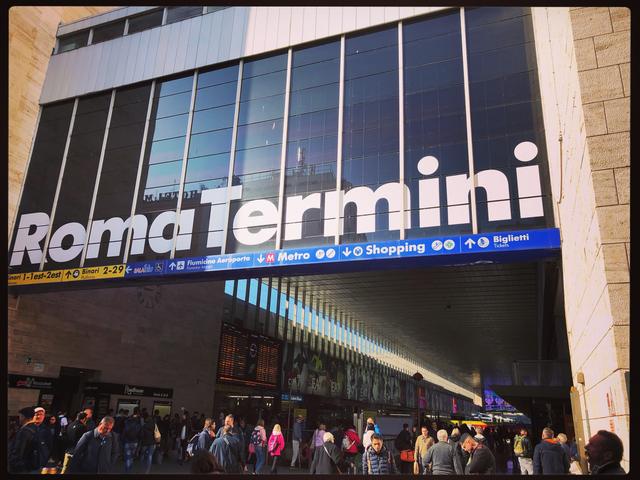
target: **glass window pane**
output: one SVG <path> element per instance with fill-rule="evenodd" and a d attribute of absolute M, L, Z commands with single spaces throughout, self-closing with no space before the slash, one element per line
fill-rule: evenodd
<path fill-rule="evenodd" d="M 191 96 L 191 92 L 186 92 L 180 94 L 163 97 L 155 100 L 157 102 L 156 107 L 156 118 L 166 117 L 189 112 Z"/>
<path fill-rule="evenodd" d="M 244 101 L 284 93 L 286 80 L 286 71 L 279 71 L 277 72 L 244 79 L 242 83 L 241 101 Z"/>
<path fill-rule="evenodd" d="M 199 15 L 203 13 L 203 6 L 198 6 L 194 7 L 167 7 L 167 19 L 166 23 L 169 24 Z"/>
<path fill-rule="evenodd" d="M 128 34 L 132 34 L 156 27 L 161 26 L 163 15 L 163 9 L 159 9 L 151 12 L 146 13 L 133 17 L 129 18 Z"/>
<path fill-rule="evenodd" d="M 153 142 L 149 155 L 149 164 L 166 162 L 183 158 L 184 150 L 185 137 L 170 139 Z"/>
<path fill-rule="evenodd" d="M 292 67 L 295 68 L 300 66 L 338 58 L 340 53 L 340 42 L 334 40 L 334 42 L 303 48 L 301 48 L 294 50 L 293 55 Z"/>
<path fill-rule="evenodd" d="M 238 121 L 239 125 L 241 125 L 279 118 L 283 117 L 284 105 L 284 95 L 276 95 L 274 96 L 261 98 L 241 103 L 240 108 L 240 113 Z"/>
<path fill-rule="evenodd" d="M 200 89 L 198 89 L 196 94 L 195 109 L 198 110 L 206 109 L 235 103 L 236 93 L 236 82 L 232 82 L 223 84 Z"/>
<path fill-rule="evenodd" d="M 58 48 L 57 53 L 62 53 L 71 50 L 86 46 L 88 42 L 89 30 L 86 30 L 59 38 L 59 44 Z"/>
<path fill-rule="evenodd" d="M 158 97 L 162 97 L 179 93 L 186 92 L 191 92 L 193 88 L 193 74 L 188 76 L 175 79 L 171 80 L 166 80 L 158 83 L 155 90 L 154 96 Z"/>
<path fill-rule="evenodd" d="M 290 93 L 290 114 L 294 115 L 321 110 L 324 110 L 337 107 L 339 94 L 338 89 L 338 84 L 330 84 L 298 91 Z"/>
<path fill-rule="evenodd" d="M 188 114 L 172 116 L 156 120 L 151 128 L 152 130 L 152 138 L 154 141 L 186 135 L 188 118 Z"/>
<path fill-rule="evenodd" d="M 245 150 L 237 151 L 234 166 L 234 174 L 239 175 L 270 170 L 274 170 L 279 169 L 280 163 L 281 145 L 273 145 L 264 147 Z"/>
<path fill-rule="evenodd" d="M 244 79 L 281 70 L 286 70 L 287 66 L 287 53 L 270 56 L 265 58 L 246 62 L 243 67 L 243 77 Z"/>
<path fill-rule="evenodd" d="M 100 26 L 94 28 L 92 40 L 92 44 L 94 44 L 113 39 L 122 36 L 124 33 L 125 20 L 120 21 L 109 24 Z"/>
<path fill-rule="evenodd" d="M 193 135 L 191 137 L 189 148 L 189 157 L 196 157 L 215 154 L 229 151 L 231 144 L 231 134 L 232 128 Z"/>
<path fill-rule="evenodd" d="M 199 72 L 198 76 L 197 85 L 198 89 L 230 82 L 234 82 L 237 81 L 238 75 L 238 65 L 235 64 L 230 66 L 209 71 Z"/>
<path fill-rule="evenodd" d="M 245 149 L 271 145 L 281 143 L 282 139 L 282 119 L 278 119 L 238 127 L 237 134 L 237 149 Z"/>
<path fill-rule="evenodd" d="M 180 180 L 182 165 L 182 160 L 171 162 L 149 166 L 147 175 L 146 188 L 147 188 L 178 184 Z"/>
<path fill-rule="evenodd" d="M 330 83 L 334 83 L 339 80 L 339 72 L 340 64 L 338 58 L 332 60 L 319 63 L 311 64 L 295 68 L 292 73 L 291 90 L 297 90 L 322 85 Z"/>
<path fill-rule="evenodd" d="M 206 110 L 196 111 L 193 116 L 192 134 L 200 133 L 208 131 L 231 127 L 233 123 L 235 108 L 235 104 Z"/>
<path fill-rule="evenodd" d="M 228 152 L 221 154 L 194 158 L 190 158 L 188 161 L 186 176 L 186 182 L 193 182 L 201 180 L 220 178 L 224 177 L 228 175 L 230 156 Z"/>

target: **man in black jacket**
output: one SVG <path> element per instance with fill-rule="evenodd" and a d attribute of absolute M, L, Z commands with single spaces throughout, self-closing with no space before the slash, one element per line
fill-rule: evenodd
<path fill-rule="evenodd" d="M 534 447 L 533 464 L 534 475 L 545 474 L 568 474 L 570 465 L 569 458 L 557 439 L 554 436 L 553 430 L 549 427 L 545 427 L 542 432 L 542 441 Z"/>
<path fill-rule="evenodd" d="M 111 473 L 113 466 L 118 458 L 119 443 L 116 434 L 111 432 L 114 422 L 113 417 L 105 416 L 95 429 L 86 432 L 80 439 L 74 450 L 74 453 L 69 466 L 69 473 L 83 473 L 102 474 Z"/>
<path fill-rule="evenodd" d="M 408 423 L 404 423 L 402 431 L 398 434 L 395 440 L 395 447 L 398 452 L 401 452 L 407 450 L 413 450 L 413 445 L 411 432 L 409 431 L 409 427 Z M 400 472 L 404 474 L 411 474 L 413 462 L 408 462 L 400 460 L 399 464 Z"/>
<path fill-rule="evenodd" d="M 625 470 L 619 465 L 623 455 L 623 444 L 619 437 L 614 433 L 604 430 L 600 430 L 590 438 L 588 443 L 585 448 L 590 470 L 592 475 L 599 474 L 626 474 Z"/>
<path fill-rule="evenodd" d="M 489 448 L 485 445 L 480 443 L 469 434 L 463 434 L 460 441 L 463 449 L 470 454 L 471 459 L 465 468 L 465 474 L 495 474 L 495 458 Z"/>
<path fill-rule="evenodd" d="M 79 412 L 76 417 L 76 418 L 67 428 L 65 437 L 65 452 L 62 471 L 61 472 L 62 474 L 66 473 L 75 448 L 80 439 L 87 430 L 86 425 L 87 417 L 84 412 Z"/>
<path fill-rule="evenodd" d="M 34 421 L 34 407 L 26 407 L 20 410 L 20 414 L 24 418 L 24 422 L 17 433 L 15 438 L 9 446 L 9 471 L 12 473 L 39 473 L 40 460 L 40 456 L 38 436 L 38 426 Z"/>

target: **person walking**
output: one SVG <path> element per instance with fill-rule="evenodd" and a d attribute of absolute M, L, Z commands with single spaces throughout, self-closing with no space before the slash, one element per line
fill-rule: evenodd
<path fill-rule="evenodd" d="M 122 437 L 123 453 L 125 469 L 125 473 L 130 473 L 133 465 L 134 456 L 139 444 L 142 439 L 142 425 L 140 415 L 139 407 L 134 407 L 132 416 L 126 419 L 125 422 Z M 88 431 L 88 423 L 86 424 Z"/>
<path fill-rule="evenodd" d="M 398 434 L 395 440 L 394 445 L 400 456 L 399 469 L 400 467 L 400 473 L 405 474 L 410 474 L 414 461 L 410 460 L 405 460 L 407 453 L 413 454 L 412 434 L 409 430 L 409 424 L 404 422 L 403 428 Z"/>
<path fill-rule="evenodd" d="M 426 461 L 428 450 L 435 444 L 433 439 L 429 434 L 428 426 L 424 425 L 421 428 L 421 435 L 416 440 L 414 450 L 414 474 L 419 474 L 424 475 L 428 473 L 428 464 Z"/>
<path fill-rule="evenodd" d="M 309 472 L 312 474 L 331 474 L 342 473 L 339 468 L 338 465 L 341 461 L 340 449 L 335 444 L 335 437 L 329 432 L 325 432 L 323 436 L 323 445 L 314 450 Z"/>
<path fill-rule="evenodd" d="M 8 466 L 10 473 L 39 473 L 40 461 L 40 449 L 37 432 L 38 426 L 34 421 L 35 412 L 33 407 L 25 407 L 19 411 L 23 423 L 9 446 Z"/>
<path fill-rule="evenodd" d="M 549 427 L 545 427 L 542 432 L 542 441 L 534 447 L 533 462 L 533 473 L 537 475 L 544 474 L 568 474 L 570 466 L 569 458 L 567 454 L 561 446 L 559 441 L 555 438 L 553 430 Z"/>
<path fill-rule="evenodd" d="M 312 451 L 312 456 L 314 453 L 316 448 L 321 447 L 324 443 L 323 438 L 326 431 L 326 427 L 324 423 L 319 423 L 317 428 L 315 430 L 310 441 L 310 447 Z"/>
<path fill-rule="evenodd" d="M 280 424 L 275 424 L 273 428 L 272 432 L 268 440 L 267 447 L 269 454 L 272 456 L 273 460 L 272 466 L 270 471 L 273 475 L 277 473 L 277 463 L 280 456 L 285 446 L 284 438 L 282 434 Z"/>
<path fill-rule="evenodd" d="M 77 473 L 106 474 L 111 473 L 118 456 L 119 444 L 116 434 L 111 432 L 114 422 L 113 417 L 105 416 L 101 420 L 97 427 L 84 433 L 78 442 L 73 454 L 69 467 L 69 473 Z"/>
<path fill-rule="evenodd" d="M 75 420 L 67 427 L 65 439 L 65 451 L 62 470 L 60 474 L 64 474 L 68 468 L 76 446 L 78 442 L 87 430 L 86 423 L 87 418 L 85 412 L 79 412 L 77 415 Z"/>
<path fill-rule="evenodd" d="M 300 442 L 302 441 L 303 427 L 303 423 L 304 419 L 301 415 L 297 415 L 295 421 L 293 425 L 292 444 L 292 457 L 290 467 L 294 468 L 297 460 L 299 469 L 301 461 L 299 452 L 300 446 Z"/>
<path fill-rule="evenodd" d="M 265 463 L 265 449 L 267 442 L 266 431 L 264 427 L 264 421 L 261 417 L 257 422 L 255 427 L 252 432 L 250 438 L 250 443 L 254 451 L 256 457 L 254 471 L 255 474 L 260 474 Z"/>
<path fill-rule="evenodd" d="M 483 443 L 478 442 L 472 435 L 464 433 L 462 436 L 460 441 L 463 449 L 469 454 L 469 460 L 465 467 L 465 474 L 496 474 L 496 468 L 495 457 L 489 448 Z"/>
<path fill-rule="evenodd" d="M 244 466 L 241 456 L 241 443 L 239 435 L 232 434 L 232 426 L 227 424 L 222 427 L 210 447 L 210 451 L 216 458 L 218 462 L 224 469 L 226 473 L 242 473 Z"/>
<path fill-rule="evenodd" d="M 206 418 L 204 422 L 203 428 L 198 435 L 198 439 L 197 443 L 198 445 L 197 450 L 209 450 L 215 438 L 215 424 L 211 418 Z"/>
<path fill-rule="evenodd" d="M 348 472 L 353 474 L 357 473 L 357 467 L 355 461 L 357 455 L 364 452 L 364 448 L 357 433 L 354 425 L 349 425 L 344 432 L 344 437 L 342 441 L 342 449 L 344 456 L 344 462 L 348 467 Z"/>
<path fill-rule="evenodd" d="M 457 468 L 454 461 L 454 447 L 448 443 L 448 435 L 446 430 L 442 429 L 437 432 L 438 443 L 429 448 L 425 460 L 425 465 L 430 465 L 430 470 L 433 475 L 451 475 L 455 474 L 462 475 L 464 472 Z"/>
<path fill-rule="evenodd" d="M 623 445 L 621 439 L 614 433 L 604 430 L 599 430 L 596 434 L 591 437 L 585 448 L 586 455 L 591 473 L 593 475 L 606 474 L 604 475 L 619 474 L 625 475 L 626 473 L 620 464 L 623 454 Z"/>
<path fill-rule="evenodd" d="M 93 409 L 91 408 L 87 408 L 83 411 L 87 416 L 87 428 L 88 430 L 92 430 L 96 427 L 94 418 L 93 417 Z"/>
<path fill-rule="evenodd" d="M 191 428 L 191 422 L 187 411 L 184 411 L 181 417 L 176 440 L 176 444 L 178 448 L 178 459 L 177 461 L 179 465 L 183 464 L 187 457 L 187 444 L 194 434 Z M 217 433 L 216 436 L 219 436 L 220 432 Z"/>
<path fill-rule="evenodd" d="M 365 431 L 362 438 L 362 443 L 365 450 L 371 445 L 371 438 L 372 436 L 375 432 L 375 427 L 373 423 L 367 423 L 365 427 Z"/>
<path fill-rule="evenodd" d="M 528 437 L 528 433 L 526 429 L 522 428 L 519 434 L 514 437 L 513 446 L 513 451 L 519 465 L 521 475 L 533 475 L 533 451 L 530 440 Z"/>
<path fill-rule="evenodd" d="M 468 456 L 462 448 L 460 443 L 461 435 L 459 428 L 455 427 L 449 437 L 448 442 L 453 448 L 454 452 L 454 469 L 457 474 L 464 474 L 464 468 L 468 460 Z"/>
<path fill-rule="evenodd" d="M 392 455 L 383 443 L 383 440 L 381 435 L 374 433 L 371 439 L 371 444 L 365 451 L 362 457 L 362 464 L 363 474 L 368 475 L 399 474 L 399 472 Z"/>
<path fill-rule="evenodd" d="M 141 453 L 143 464 L 145 467 L 145 474 L 149 474 L 153 460 L 153 456 L 156 446 L 155 432 L 156 428 L 154 417 L 150 416 L 148 412 L 144 411 L 142 418 L 143 424 L 142 428 L 141 447 Z"/>

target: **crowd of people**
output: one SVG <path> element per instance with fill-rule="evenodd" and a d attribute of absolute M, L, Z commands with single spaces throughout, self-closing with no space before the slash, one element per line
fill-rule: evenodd
<path fill-rule="evenodd" d="M 64 412 L 47 416 L 44 407 L 25 407 L 20 412 L 20 425 L 11 434 L 9 440 L 9 471 L 13 473 L 116 473 L 115 464 L 122 458 L 125 473 L 132 473 L 134 461 L 139 460 L 143 473 L 150 473 L 153 463 L 161 463 L 173 451 L 179 465 L 189 462 L 192 473 L 277 473 L 288 443 L 278 422 L 266 429 L 263 418 L 250 427 L 243 419 L 221 413 L 217 420 L 195 412 L 161 416 L 156 409 L 152 415 L 145 409 L 121 410 L 114 416 L 112 412 L 96 421 L 90 408 L 77 413 L 71 423 Z M 382 432 L 373 418 L 368 418 L 361 438 L 354 425 L 336 425 L 330 429 L 322 422 L 312 431 L 304 429 L 304 417 L 297 416 L 291 430 L 291 452 L 289 468 L 305 469 L 311 474 L 406 474 L 425 475 L 514 473 L 519 474 L 582 474 L 577 447 L 564 433 L 555 434 L 550 427 L 543 428 L 540 441 L 534 442 L 525 427 L 515 430 L 490 428 L 434 422 L 410 429 L 406 423 L 399 433 Z M 622 441 L 613 433 L 601 430 L 589 439 L 585 452 L 591 474 L 625 474 L 620 465 L 623 452 Z M 497 468 L 497 459 L 505 459 L 510 465 L 509 472 Z"/>

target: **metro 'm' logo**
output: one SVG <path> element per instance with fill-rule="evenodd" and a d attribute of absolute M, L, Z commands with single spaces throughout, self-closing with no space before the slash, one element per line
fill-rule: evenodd
<path fill-rule="evenodd" d="M 55 262 L 68 262 L 81 254 L 86 243 L 86 259 L 98 258 L 101 249 L 107 248 L 107 257 L 118 257 L 122 255 L 122 245 L 128 230 L 132 230 L 130 254 L 143 254 L 147 242 L 152 251 L 159 254 L 171 252 L 175 240 L 164 238 L 162 234 L 168 226 L 178 224 L 175 246 L 177 251 L 189 250 L 191 246 L 195 209 L 184 209 L 178 215 L 176 211 L 164 211 L 150 225 L 146 215 L 138 214 L 126 220 L 118 217 L 90 222 L 88 233 L 84 225 L 74 222 L 61 225 L 51 236 L 48 248 L 48 257 Z M 383 199 L 388 204 L 388 230 L 399 230 L 403 228 L 402 215 L 405 215 L 404 228 L 411 228 L 411 192 L 409 187 L 399 182 L 381 184 L 376 190 L 363 186 L 345 190 L 289 196 L 283 199 L 284 217 L 282 238 L 286 241 L 302 239 L 303 217 L 307 211 L 323 208 L 323 236 L 331 237 L 344 234 L 345 209 L 350 203 L 357 207 L 356 234 L 376 232 L 376 204 Z M 201 191 L 201 204 L 211 205 L 206 248 L 222 247 L 225 240 L 222 233 L 228 225 L 238 243 L 249 246 L 261 245 L 275 237 L 280 216 L 279 208 L 269 200 L 261 199 L 244 202 L 232 219 L 228 218 L 227 201 L 242 199 L 243 185 Z M 467 174 L 445 176 L 447 218 L 449 225 L 470 224 L 469 195 L 473 186 L 482 188 L 486 191 L 488 221 L 508 220 L 512 219 L 509 178 L 501 170 L 487 169 L 476 173 L 472 180 Z M 42 242 L 49 231 L 50 219 L 48 213 L 36 212 L 21 215 L 10 261 L 11 266 L 22 265 L 26 253 L 30 264 L 40 264 L 43 253 Z M 539 165 L 515 167 L 520 218 L 544 217 Z M 440 227 L 441 221 L 440 178 L 423 178 L 418 181 L 419 228 Z M 514 157 L 523 164 L 532 160 L 538 155 L 537 146 L 530 142 L 521 142 L 514 150 Z M 418 162 L 417 171 L 424 177 L 434 176 L 439 168 L 439 159 L 428 155 Z M 271 253 L 266 257 L 267 264 L 275 262 L 275 254 Z M 62 241 L 71 236 L 73 242 L 66 242 L 64 247 Z"/>

